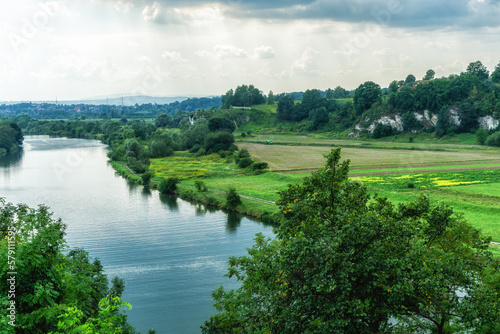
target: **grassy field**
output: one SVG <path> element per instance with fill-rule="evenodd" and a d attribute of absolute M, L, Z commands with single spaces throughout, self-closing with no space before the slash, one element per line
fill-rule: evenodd
<path fill-rule="evenodd" d="M 174 176 L 183 180 L 180 185 L 181 190 L 204 202 L 217 201 L 222 204 L 225 199 L 225 192 L 233 186 L 243 198 L 243 212 L 259 217 L 259 212 L 274 212 L 278 210 L 273 204 L 278 198 L 278 191 L 286 189 L 287 185 L 297 183 L 312 171 L 324 166 L 325 160 L 323 155 L 327 153 L 336 145 L 342 146 L 342 159 L 351 159 L 351 175 L 364 183 L 372 195 L 376 193 L 382 196 L 386 196 L 395 203 L 405 202 L 413 200 L 421 193 L 427 194 L 433 203 L 443 201 L 453 207 L 456 213 L 464 214 L 465 219 L 491 237 L 496 242 L 500 242 L 500 168 L 500 150 L 481 146 L 469 145 L 466 140 L 452 144 L 439 142 L 421 143 L 418 149 L 412 149 L 416 143 L 392 142 L 365 142 L 357 140 L 340 140 L 333 138 L 317 138 L 305 136 L 283 135 L 260 135 L 244 138 L 237 143 L 238 147 L 248 149 L 253 159 L 269 163 L 270 172 L 259 175 L 252 175 L 247 171 L 240 169 L 228 158 L 222 158 L 217 155 L 198 157 L 185 153 L 177 153 L 172 157 L 152 160 L 151 166 L 156 172 L 155 179 Z M 201 178 L 208 188 L 207 192 L 197 193 L 194 182 Z M 264 145 L 266 138 L 283 145 Z M 494 245 L 495 253 L 500 255 L 500 248 Z"/>

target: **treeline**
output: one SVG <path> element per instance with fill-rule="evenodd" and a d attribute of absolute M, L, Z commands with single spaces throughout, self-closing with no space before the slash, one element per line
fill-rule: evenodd
<path fill-rule="evenodd" d="M 67 105 L 48 103 L 21 103 L 10 105 L 0 105 L 0 115 L 14 116 L 15 115 L 27 115 L 32 118 L 41 119 L 73 119 L 120 118 L 153 118 L 160 113 L 165 113 L 172 116 L 181 111 L 192 112 L 201 109 L 219 108 L 222 104 L 222 99 L 220 95 L 213 97 L 191 98 L 186 100 L 173 102 L 168 104 L 153 104 L 151 103 L 131 106 L 111 105 L 95 105 L 81 104 Z"/>
<path fill-rule="evenodd" d="M 362 84 L 351 94 L 339 87 L 323 96 L 321 91 L 315 89 L 304 92 L 301 103 L 294 103 L 295 97 L 290 94 L 279 98 L 277 118 L 284 121 L 309 121 L 308 130 L 340 131 L 350 128 L 355 124 L 362 128 L 357 135 L 371 136 L 378 138 L 402 132 L 422 131 L 435 132 L 436 137 L 441 137 L 446 134 L 466 132 L 475 133 L 480 126 L 478 118 L 490 116 L 494 119 L 500 119 L 500 64 L 496 66 L 489 81 L 489 72 L 479 60 L 469 64 L 465 72 L 445 78 L 434 78 L 435 73 L 432 69 L 427 71 L 422 80 L 418 80 L 411 73 L 403 80 L 395 80 L 390 83 L 388 88 L 384 89 L 370 80 Z M 399 126 L 379 122 L 380 118 L 385 115 L 401 117 Z M 344 97 L 353 96 L 352 102 L 338 100 L 338 96 Z M 490 134 L 500 129 L 489 128 Z M 421 117 L 417 117 L 417 113 L 421 113 Z M 422 122 L 422 117 L 428 121 Z"/>
<path fill-rule="evenodd" d="M 35 209 L 30 208 L 23 204 L 15 205 L 7 203 L 0 197 L 0 252 L 3 259 L 0 274 L 2 282 L 0 300 L 0 333 L 23 333 L 42 334 L 49 333 L 57 334 L 68 333 L 116 333 L 133 334 L 138 333 L 128 324 L 124 309 L 131 306 L 121 301 L 121 296 L 124 290 L 124 281 L 116 276 L 109 282 L 99 259 L 92 259 L 87 252 L 79 248 L 67 251 L 64 238 L 66 226 L 61 220 L 54 220 L 48 208 L 42 205 Z"/>
<path fill-rule="evenodd" d="M 149 180 L 153 175 L 149 168 L 151 158 L 159 158 L 171 156 L 175 151 L 188 151 L 193 154 L 202 155 L 218 153 L 225 157 L 232 156 L 234 161 L 242 168 L 247 168 L 251 171 L 258 172 L 267 167 L 267 164 L 254 163 L 247 153 L 233 155 L 239 148 L 234 144 L 235 140 L 233 133 L 235 131 L 237 122 L 233 119 L 227 117 L 225 112 L 218 110 L 209 110 L 195 113 L 181 112 L 172 117 L 164 113 L 158 114 L 153 124 L 140 120 L 130 120 L 123 118 L 119 121 L 108 119 L 97 121 L 83 120 L 65 121 L 52 121 L 32 119 L 25 115 L 10 118 L 23 126 L 26 134 L 60 136 L 76 138 L 97 139 L 108 145 L 110 150 L 108 155 L 111 160 L 125 162 L 130 169 L 138 174 L 143 174 L 144 180 Z"/>
<path fill-rule="evenodd" d="M 24 137 L 21 129 L 16 123 L 8 121 L 2 120 L 0 123 L 0 157 L 4 156 L 4 155 L 17 152 L 22 144 Z"/>

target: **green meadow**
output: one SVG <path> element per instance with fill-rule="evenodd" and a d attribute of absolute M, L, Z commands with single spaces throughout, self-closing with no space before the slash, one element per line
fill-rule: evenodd
<path fill-rule="evenodd" d="M 500 150 L 464 143 L 423 143 L 415 150 L 415 143 L 393 142 L 365 142 L 354 139 L 318 138 L 302 135 L 258 134 L 237 140 L 238 147 L 247 149 L 255 161 L 269 163 L 269 171 L 258 175 L 247 169 L 239 169 L 231 156 L 222 158 L 217 154 L 199 157 L 186 152 L 177 152 L 171 157 L 151 160 L 151 167 L 155 172 L 154 182 L 166 177 L 176 177 L 180 179 L 179 190 L 183 196 L 207 204 L 222 204 L 225 200 L 225 192 L 233 186 L 242 197 L 243 204 L 239 211 L 256 217 L 279 211 L 274 203 L 278 198 L 278 191 L 286 189 L 289 184 L 296 184 L 303 178 L 324 165 L 324 155 L 337 145 L 342 146 L 342 158 L 351 160 L 351 175 L 366 185 L 372 195 L 385 196 L 394 203 L 411 201 L 421 193 L 427 194 L 433 203 L 443 201 L 452 207 L 457 214 L 462 214 L 466 220 L 489 236 L 496 242 L 500 242 Z M 206 192 L 198 192 L 195 186 L 195 180 L 202 180 L 207 188 Z M 492 246 L 496 253 L 500 255 L 500 247 Z M 265 145 L 265 140 L 272 140 L 274 145 Z"/>

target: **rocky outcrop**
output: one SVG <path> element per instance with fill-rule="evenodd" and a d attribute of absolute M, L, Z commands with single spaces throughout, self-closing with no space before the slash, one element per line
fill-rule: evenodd
<path fill-rule="evenodd" d="M 486 116 L 484 117 L 479 117 L 478 120 L 480 127 L 485 129 L 488 130 L 496 129 L 498 127 L 500 122 L 496 119 L 491 116 Z"/>

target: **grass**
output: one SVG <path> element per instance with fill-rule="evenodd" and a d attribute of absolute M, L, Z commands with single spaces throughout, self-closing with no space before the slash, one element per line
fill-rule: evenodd
<path fill-rule="evenodd" d="M 279 209 L 273 204 L 278 198 L 278 191 L 286 189 L 288 184 L 295 184 L 312 171 L 324 166 L 325 160 L 323 156 L 336 144 L 342 145 L 342 159 L 351 159 L 351 174 L 363 172 L 378 173 L 387 173 L 388 175 L 357 176 L 368 188 L 370 193 L 388 197 L 395 204 L 414 200 L 422 192 L 428 195 L 432 203 L 443 201 L 454 208 L 454 212 L 463 214 L 465 219 L 474 226 L 493 238 L 493 241 L 500 242 L 500 169 L 487 169 L 499 166 L 498 162 L 500 150 L 469 145 L 462 142 L 456 144 L 438 143 L 432 138 L 428 138 L 431 144 L 421 143 L 422 150 L 411 150 L 413 143 L 395 142 L 366 142 L 358 140 L 340 140 L 334 138 L 269 134 L 267 135 L 258 134 L 249 138 L 244 138 L 237 144 L 241 148 L 247 148 L 254 160 L 268 162 L 271 172 L 253 176 L 250 171 L 240 169 L 233 163 L 231 158 L 222 158 L 217 154 L 197 157 L 186 152 L 178 152 L 172 157 L 151 160 L 151 168 L 156 171 L 155 181 L 168 177 L 177 177 L 182 180 L 179 186 L 181 196 L 201 203 L 221 205 L 225 202 L 225 194 L 229 187 L 234 187 L 242 197 L 243 205 L 239 208 L 241 213 L 260 218 L 267 213 L 275 212 Z M 205 192 L 198 192 L 193 183 L 201 178 L 209 189 Z M 288 142 L 293 144 L 287 145 L 266 145 L 249 142 L 254 141 L 265 142 L 266 138 L 275 142 Z M 481 167 L 486 169 L 450 171 L 449 168 L 475 168 Z M 126 166 L 118 163 L 117 170 L 127 172 Z M 493 246 L 494 253 L 500 256 L 500 246 Z M 408 188 L 409 183 L 413 183 L 413 188 Z M 434 150 L 423 150 L 427 147 Z M 263 105 L 263 110 L 269 106 Z M 433 169 L 438 171 L 426 172 Z"/>

